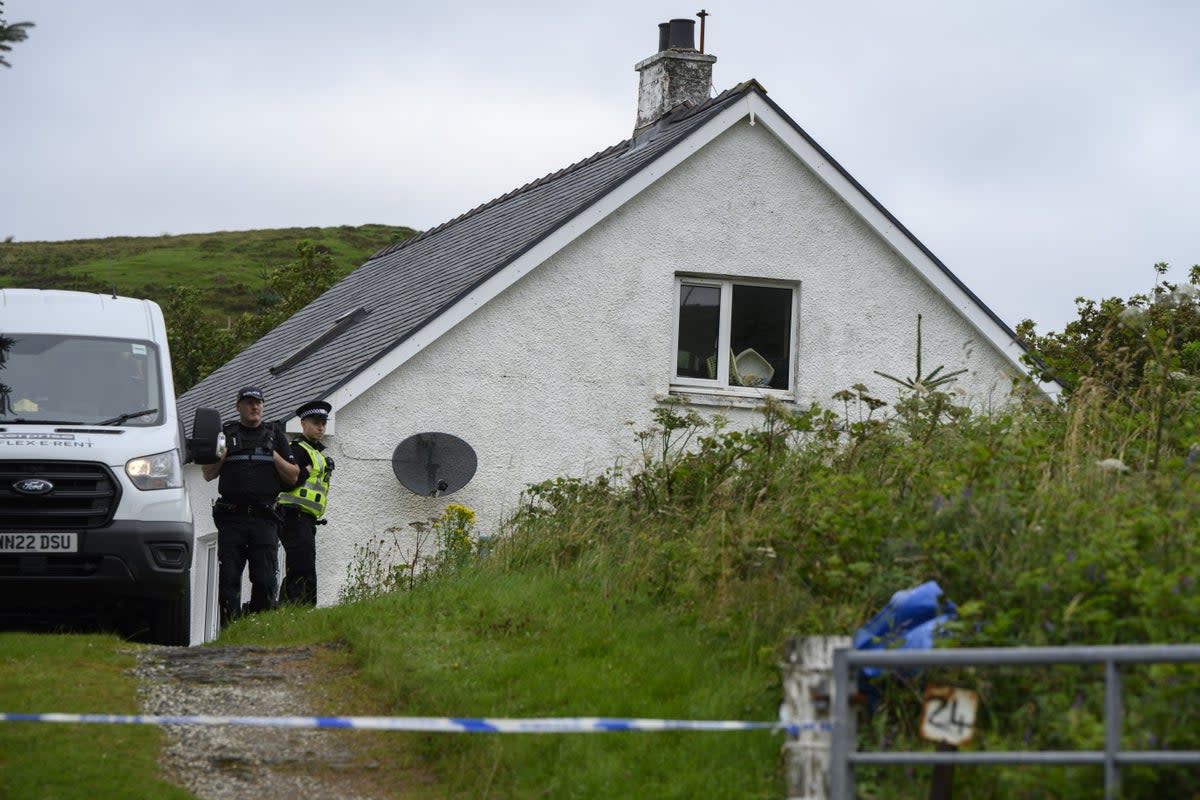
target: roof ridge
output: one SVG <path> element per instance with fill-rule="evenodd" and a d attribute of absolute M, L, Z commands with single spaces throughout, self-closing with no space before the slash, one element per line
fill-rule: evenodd
<path fill-rule="evenodd" d="M 583 168 L 626 145 L 631 140 L 625 139 L 565 167 L 528 182 L 471 209 L 434 227 L 401 241 L 390 244 L 380 249 L 370 257 L 369 261 L 391 254 L 431 236 L 451 226 L 524 192 L 551 182 Z"/>
<path fill-rule="evenodd" d="M 626 147 L 635 137 L 630 137 L 560 169 L 528 182 L 471 209 L 434 227 L 399 242 L 395 242 L 381 248 L 368 258 L 368 262 L 406 248 L 513 197 L 524 192 L 549 183 L 585 167 L 621 148 Z M 669 111 L 663 118 L 668 124 L 677 123 L 725 102 L 753 88 L 766 95 L 766 90 L 756 79 L 750 78 L 698 104 L 683 103 Z"/>

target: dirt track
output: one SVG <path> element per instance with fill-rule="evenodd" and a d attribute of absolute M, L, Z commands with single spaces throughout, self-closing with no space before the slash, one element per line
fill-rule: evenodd
<path fill-rule="evenodd" d="M 162 762 L 164 777 L 204 800 L 289 800 L 300 797 L 344 798 L 351 800 L 404 797 L 403 787 L 415 777 L 380 765 L 365 754 L 363 730 L 299 729 L 237 725 L 167 725 L 168 742 Z M 180 648 L 150 646 L 141 653 L 138 669 L 143 714 L 165 715 L 268 716 L 313 716 L 328 712 L 313 708 L 314 690 L 336 679 L 318 647 L 266 648 L 241 646 Z"/>

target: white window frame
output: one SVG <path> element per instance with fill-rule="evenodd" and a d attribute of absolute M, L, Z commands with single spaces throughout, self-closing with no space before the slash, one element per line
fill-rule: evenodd
<path fill-rule="evenodd" d="M 672 389 L 678 389 L 693 393 L 709 393 L 743 397 L 761 397 L 768 394 L 780 397 L 794 397 L 798 364 L 797 349 L 800 282 L 705 276 L 682 273 L 675 276 L 673 291 L 673 322 L 670 370 L 670 385 Z M 732 293 L 734 285 L 785 288 L 791 291 L 790 327 L 788 344 L 789 360 L 789 384 L 786 389 L 734 386 L 728 383 L 730 345 L 732 324 Z M 678 363 L 680 319 L 680 302 L 682 287 L 685 283 L 691 285 L 716 287 L 720 289 L 720 303 L 716 379 L 693 378 L 677 375 Z"/>

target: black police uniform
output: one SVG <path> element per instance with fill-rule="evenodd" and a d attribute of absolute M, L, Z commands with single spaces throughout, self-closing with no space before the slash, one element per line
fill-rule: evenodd
<path fill-rule="evenodd" d="M 275 504 L 280 491 L 287 488 L 279 478 L 272 453 L 277 452 L 287 460 L 295 463 L 291 448 L 283 429 L 265 421 L 255 428 L 247 428 L 238 421 L 225 425 L 226 457 L 221 467 L 218 488 L 220 496 L 213 506 L 213 518 L 218 530 L 219 598 L 222 626 L 241 614 L 241 585 L 243 571 L 248 563 L 251 586 L 251 599 L 245 610 L 252 612 L 276 608 L 278 570 L 278 531 L 279 519 Z"/>

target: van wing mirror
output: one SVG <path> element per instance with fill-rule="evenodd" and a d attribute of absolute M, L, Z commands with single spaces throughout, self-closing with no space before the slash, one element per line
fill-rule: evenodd
<path fill-rule="evenodd" d="M 192 431 L 192 437 L 188 439 L 189 459 L 198 464 L 212 464 L 220 461 L 225 452 L 225 440 L 219 412 L 215 409 L 198 408 L 195 413 Z"/>

